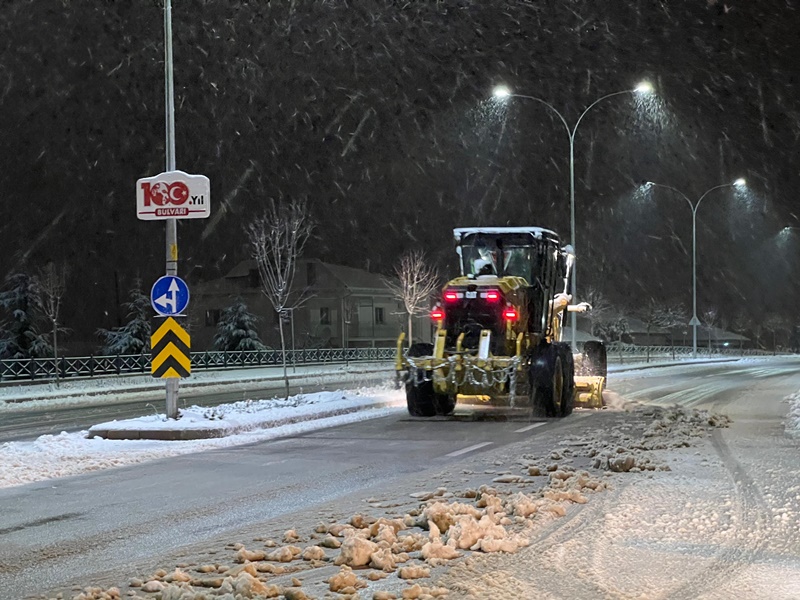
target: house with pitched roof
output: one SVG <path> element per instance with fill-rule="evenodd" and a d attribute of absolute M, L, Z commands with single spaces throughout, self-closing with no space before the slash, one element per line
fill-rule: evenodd
<path fill-rule="evenodd" d="M 317 259 L 298 259 L 293 291 L 294 298 L 303 298 L 299 305 L 284 318 L 284 330 L 288 348 L 292 347 L 292 332 L 295 348 L 346 347 L 394 347 L 399 333 L 405 329 L 407 318 L 402 305 L 393 295 L 382 276 L 365 270 L 323 262 Z M 239 297 L 246 303 L 250 312 L 259 318 L 258 330 L 262 340 L 268 347 L 279 348 L 278 316 L 261 289 L 256 260 L 247 260 L 239 263 L 224 277 L 193 285 L 192 290 L 192 315 L 190 323 L 193 350 L 210 349 L 223 310 L 229 306 Z M 413 320 L 413 341 L 429 341 L 433 338 L 431 320 L 424 316 Z"/>

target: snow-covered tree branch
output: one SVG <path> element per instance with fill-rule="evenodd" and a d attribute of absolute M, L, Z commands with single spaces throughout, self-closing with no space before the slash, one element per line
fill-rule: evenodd
<path fill-rule="evenodd" d="M 412 329 L 413 317 L 423 314 L 427 309 L 431 298 L 439 286 L 439 276 L 437 270 L 429 264 L 424 253 L 420 251 L 412 251 L 404 254 L 395 268 L 396 279 L 385 278 L 386 285 L 403 305 L 408 317 L 407 334 L 409 347 L 412 342 Z"/>
<path fill-rule="evenodd" d="M 41 358 L 49 355 L 51 350 L 44 336 L 39 332 L 37 324 L 41 317 L 40 304 L 41 291 L 36 280 L 25 273 L 12 273 L 6 279 L 6 287 L 0 294 L 0 307 L 7 313 L 7 317 L 0 326 L 0 358 Z"/>
<path fill-rule="evenodd" d="M 309 216 L 306 201 L 293 200 L 287 204 L 279 204 L 274 199 L 270 199 L 264 213 L 247 226 L 247 232 L 252 249 L 252 255 L 257 264 L 262 291 L 269 300 L 278 315 L 278 319 L 282 353 L 285 389 L 288 398 L 289 390 L 286 359 L 286 345 L 283 318 L 288 309 L 295 308 L 305 300 L 304 295 L 294 293 L 293 287 L 297 262 L 313 229 Z"/>
<path fill-rule="evenodd" d="M 104 344 L 101 350 L 101 354 L 108 355 L 143 354 L 149 351 L 150 347 L 151 327 L 149 317 L 151 309 L 150 298 L 141 291 L 141 282 L 137 280 L 134 286 L 129 293 L 129 300 L 125 305 L 128 312 L 128 322 L 123 326 L 111 330 L 103 329 L 97 329 L 97 335 L 103 340 Z"/>
<path fill-rule="evenodd" d="M 226 308 L 222 313 L 214 340 L 213 349 L 224 351 L 237 351 L 266 350 L 265 346 L 260 339 L 256 327 L 257 317 L 250 313 L 242 298 L 237 298 L 232 305 Z"/>

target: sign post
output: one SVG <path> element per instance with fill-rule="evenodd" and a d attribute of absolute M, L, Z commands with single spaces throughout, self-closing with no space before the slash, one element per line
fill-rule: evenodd
<path fill-rule="evenodd" d="M 177 218 L 207 218 L 210 213 L 210 186 L 208 178 L 202 175 L 192 175 L 176 170 L 175 145 L 175 126 L 171 0 L 164 0 L 165 97 L 165 134 L 166 172 L 156 176 L 138 180 L 136 189 L 137 205 L 137 217 L 142 220 L 166 220 L 166 276 L 159 279 L 153 287 L 151 294 L 151 303 L 157 314 L 168 317 L 151 339 L 151 346 L 159 344 L 159 354 L 152 357 L 160 366 L 152 369 L 154 376 L 166 377 L 166 416 L 171 419 L 178 419 L 178 393 L 180 377 L 190 374 L 189 345 L 188 335 L 172 317 L 179 316 L 188 304 L 189 297 L 188 286 L 177 277 L 178 252 L 177 233 Z"/>

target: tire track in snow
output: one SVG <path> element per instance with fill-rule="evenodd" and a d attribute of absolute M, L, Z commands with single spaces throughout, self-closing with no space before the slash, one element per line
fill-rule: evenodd
<path fill-rule="evenodd" d="M 766 531 L 768 508 L 759 487 L 733 455 L 719 429 L 712 433 L 711 443 L 722 461 L 733 484 L 735 497 L 734 512 L 736 527 L 733 538 L 729 544 L 725 545 L 708 568 L 670 593 L 669 598 L 696 599 L 705 593 L 717 590 L 722 584 L 731 580 L 734 574 L 752 564 L 768 541 Z"/>
<path fill-rule="evenodd" d="M 596 577 L 596 572 L 590 569 L 575 568 L 573 564 L 575 547 L 569 547 L 570 541 L 587 548 L 586 555 L 593 555 L 592 549 L 599 540 L 595 535 L 584 535 L 601 521 L 610 508 L 618 504 L 621 493 L 631 485 L 634 481 L 621 481 L 615 481 L 614 488 L 605 490 L 601 493 L 593 494 L 587 504 L 573 504 L 565 518 L 557 519 L 545 526 L 525 550 L 526 555 L 535 555 L 539 561 L 542 555 L 550 551 L 555 552 L 557 559 L 551 563 L 549 569 L 537 568 L 536 563 L 532 563 L 530 572 L 535 573 L 538 578 L 530 592 L 544 592 L 560 598 L 607 598 L 612 592 L 604 582 Z"/>

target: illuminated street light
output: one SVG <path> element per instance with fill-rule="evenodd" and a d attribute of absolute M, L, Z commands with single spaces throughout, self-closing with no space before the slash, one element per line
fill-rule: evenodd
<path fill-rule="evenodd" d="M 654 91 L 653 87 L 648 81 L 643 81 L 634 88 L 611 93 L 603 96 L 588 105 L 580 115 L 571 128 L 565 117 L 551 104 L 540 98 L 528 95 L 513 93 L 507 86 L 498 86 L 493 89 L 493 97 L 503 102 L 509 98 L 518 98 L 530 100 L 540 103 L 556 114 L 564 126 L 569 138 L 569 178 L 570 200 L 570 240 L 573 250 L 577 248 L 576 243 L 575 197 L 574 148 L 575 137 L 577 129 L 584 117 L 592 108 L 605 99 L 624 94 L 648 94 Z M 571 312 L 572 345 L 573 349 L 577 349 L 577 313 Z M 572 270 L 571 293 L 576 299 L 577 289 L 577 266 Z"/>
<path fill-rule="evenodd" d="M 695 204 L 692 202 L 687 195 L 674 187 L 648 181 L 644 185 L 645 188 L 660 187 L 670 190 L 678 194 L 686 200 L 692 211 L 692 318 L 689 324 L 693 327 L 693 350 L 692 354 L 693 358 L 697 358 L 697 328 L 700 322 L 697 316 L 697 285 L 696 266 L 697 268 L 696 219 L 697 211 L 702 200 L 712 191 L 728 187 L 742 187 L 746 184 L 745 179 L 741 178 L 729 184 L 723 184 L 712 187 L 702 194 Z"/>

